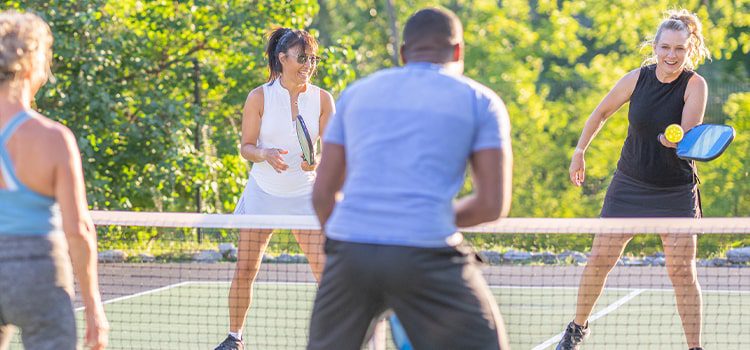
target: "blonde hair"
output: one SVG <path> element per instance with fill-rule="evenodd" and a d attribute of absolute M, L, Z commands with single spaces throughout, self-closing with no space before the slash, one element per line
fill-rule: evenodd
<path fill-rule="evenodd" d="M 18 12 L 10 10 L 0 12 L 0 86 L 17 80 L 20 72 L 26 72 L 38 69 L 48 69 L 52 56 L 52 50 L 53 36 L 50 28 L 44 20 L 35 14 Z M 38 67 L 38 55 L 41 51 L 46 58 L 45 67 Z"/>
<path fill-rule="evenodd" d="M 651 47 L 658 42 L 664 30 L 681 31 L 689 35 L 688 42 L 688 56 L 685 63 L 687 69 L 692 70 L 705 60 L 711 60 L 711 56 L 709 51 L 705 44 L 702 32 L 702 25 L 697 15 L 685 9 L 671 10 L 667 11 L 667 17 L 660 24 L 653 39 L 648 41 L 643 44 L 644 47 Z M 656 54 L 653 54 L 644 61 L 643 65 L 653 64 L 657 62 Z"/>

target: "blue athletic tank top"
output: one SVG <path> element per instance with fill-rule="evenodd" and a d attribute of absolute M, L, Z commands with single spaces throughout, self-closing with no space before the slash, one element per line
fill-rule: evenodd
<path fill-rule="evenodd" d="M 21 111 L 9 121 L 0 132 L 0 171 L 3 177 L 5 187 L 0 189 L 0 236 L 7 235 L 25 236 L 32 235 L 45 235 L 61 232 L 61 218 L 60 211 L 55 199 L 38 193 L 30 189 L 20 182 L 15 173 L 6 145 L 12 134 L 16 131 L 18 127 L 30 118 L 29 112 Z"/>

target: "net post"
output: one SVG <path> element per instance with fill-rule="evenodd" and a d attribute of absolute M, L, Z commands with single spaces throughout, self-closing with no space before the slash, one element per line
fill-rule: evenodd
<path fill-rule="evenodd" d="M 193 57 L 192 60 L 193 69 L 194 97 L 194 104 L 196 113 L 196 117 L 195 121 L 196 123 L 194 135 L 194 144 L 196 151 L 201 149 L 201 140 L 200 135 L 202 126 L 200 122 L 201 113 L 200 68 L 199 63 L 197 58 Z M 195 197 L 196 213 L 201 213 L 202 209 L 202 202 L 200 184 L 195 184 Z M 202 244 L 203 238 L 203 233 L 201 228 L 196 228 L 197 241 Z"/>

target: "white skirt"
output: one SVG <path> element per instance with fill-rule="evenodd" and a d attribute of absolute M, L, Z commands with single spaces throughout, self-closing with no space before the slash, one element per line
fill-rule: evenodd
<path fill-rule="evenodd" d="M 236 206 L 234 213 L 236 215 L 314 215 L 314 210 L 312 206 L 311 193 L 294 197 L 280 197 L 269 194 L 260 188 L 253 176 L 249 176 L 248 181 L 243 193 Z"/>

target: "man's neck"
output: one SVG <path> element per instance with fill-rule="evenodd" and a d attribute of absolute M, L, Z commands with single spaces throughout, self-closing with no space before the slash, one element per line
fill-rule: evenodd
<path fill-rule="evenodd" d="M 420 59 L 417 57 L 411 57 L 406 60 L 405 64 L 430 64 L 440 66 L 441 70 L 453 75 L 463 75 L 464 66 L 462 61 L 448 62 L 434 60 L 428 59 Z"/>
<path fill-rule="evenodd" d="M 448 63 L 443 59 L 438 59 L 433 55 L 425 53 L 423 54 L 415 53 L 405 58 L 406 64 L 413 63 L 427 63 L 444 66 Z"/>

